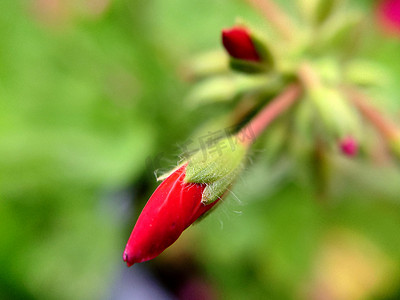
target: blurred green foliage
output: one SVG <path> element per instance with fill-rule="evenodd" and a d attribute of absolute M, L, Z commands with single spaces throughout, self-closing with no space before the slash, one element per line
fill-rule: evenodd
<path fill-rule="evenodd" d="M 78 3 L 66 5 L 50 13 L 46 10 L 46 1 L 1 0 L 0 8 L 0 299 L 97 299 L 104 297 L 122 263 L 121 254 L 135 218 L 127 220 L 122 217 L 118 192 L 133 186 L 138 201 L 146 199 L 155 185 L 152 167 L 172 167 L 179 156 L 179 147 L 201 123 L 209 118 L 210 109 L 192 110 L 182 102 L 190 86 L 182 80 L 182 66 L 193 54 L 220 47 L 219 36 L 221 28 L 230 26 L 238 15 L 262 27 L 262 18 L 242 1 L 183 0 L 171 1 L 113 0 L 98 15 L 80 9 Z M 227 198 L 221 208 L 189 232 L 198 238 L 197 257 L 206 277 L 212 281 L 224 299 L 295 299 L 309 287 L 317 254 L 324 238 L 334 227 L 346 228 L 368 238 L 396 270 L 400 264 L 399 172 L 390 168 L 379 168 L 340 161 L 335 162 L 334 199 L 326 203 L 317 202 L 310 187 L 301 185 L 302 171 L 287 156 L 276 164 L 263 160 L 249 167 L 235 191 L 245 205 L 241 206 L 233 197 Z M 400 77 L 399 41 L 384 39 L 375 34 L 367 42 L 365 56 L 370 57 L 390 68 L 396 79 Z M 385 94 L 394 110 L 400 108 L 400 87 L 393 82 Z M 285 183 L 280 176 L 290 171 L 296 175 Z M 388 280 L 398 280 L 397 271 L 384 276 Z M 395 293 L 400 287 L 395 285 L 385 293 Z M 239 209 L 243 213 L 239 216 L 231 212 Z M 161 153 L 161 162 L 153 161 Z M 219 220 L 225 223 L 222 230 L 219 226 Z"/>

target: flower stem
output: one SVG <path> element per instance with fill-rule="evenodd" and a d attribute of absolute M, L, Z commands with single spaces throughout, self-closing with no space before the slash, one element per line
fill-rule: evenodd
<path fill-rule="evenodd" d="M 293 29 L 292 31 L 293 26 L 291 20 L 283 11 L 279 6 L 272 1 L 268 0 L 247 0 L 247 2 L 251 4 L 256 10 L 260 10 L 264 15 L 267 19 L 275 28 L 286 40 L 291 40 L 293 36 Z"/>
<path fill-rule="evenodd" d="M 245 140 L 244 142 L 247 146 L 254 142 L 259 135 L 265 130 L 270 123 L 290 107 L 299 97 L 301 93 L 301 87 L 299 83 L 295 83 L 290 85 L 280 94 L 276 97 L 270 102 L 243 128 L 242 128 L 238 134 L 244 136 L 248 135 L 247 133 L 251 132 L 251 138 Z"/>

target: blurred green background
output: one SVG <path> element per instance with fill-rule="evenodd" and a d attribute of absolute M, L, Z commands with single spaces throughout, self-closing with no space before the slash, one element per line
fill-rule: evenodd
<path fill-rule="evenodd" d="M 184 66 L 192 56 L 206 50 L 220 48 L 220 30 L 233 24 L 238 15 L 256 24 L 262 24 L 262 18 L 242 0 L 176 0 L 172 1 L 116 0 L 0 0 L 0 299 L 113 299 L 112 289 L 122 272 L 135 272 L 136 265 L 127 271 L 122 259 L 122 253 L 139 211 L 157 185 L 152 171 L 176 166 L 181 146 L 198 126 L 216 113 L 212 108 L 192 108 L 183 101 L 190 88 Z M 157 259 L 143 265 L 173 297 L 186 299 L 400 299 L 400 175 L 397 169 L 338 159 L 333 182 L 336 191 L 326 204 L 314 199 L 312 188 L 300 180 L 300 176 L 286 174 L 301 173 L 298 166 L 285 157 L 277 163 L 261 157 L 246 170 L 231 196 L 209 217 L 186 231 L 180 240 Z M 386 39 L 376 34 L 368 40 L 364 55 L 390 68 L 395 78 L 400 78 L 399 40 Z M 388 93 L 394 101 L 390 107 L 400 108 L 400 87 L 394 85 Z M 370 8 L 371 1 L 359 1 L 366 11 Z"/>

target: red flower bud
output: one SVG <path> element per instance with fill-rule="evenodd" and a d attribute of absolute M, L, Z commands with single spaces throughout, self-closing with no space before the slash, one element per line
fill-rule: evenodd
<path fill-rule="evenodd" d="M 248 31 L 248 30 L 242 27 L 234 27 L 230 29 L 226 29 L 222 31 L 222 42 L 226 50 L 230 56 L 236 59 L 255 61 L 259 61 L 261 60 Z"/>
<path fill-rule="evenodd" d="M 218 200 L 208 205 L 201 203 L 203 192 L 206 186 L 205 184 L 189 183 L 184 181 L 186 173 L 186 165 L 183 165 L 166 178 L 159 186 L 152 195 L 143 209 L 131 234 L 123 254 L 123 259 L 128 266 L 155 258 L 176 241 L 183 231 L 202 215 L 213 207 L 218 201 Z"/>
<path fill-rule="evenodd" d="M 353 157 L 358 154 L 358 144 L 356 140 L 354 138 L 350 137 L 346 137 L 340 141 L 340 146 L 342 153 L 346 155 L 346 156 Z"/>
<path fill-rule="evenodd" d="M 386 33 L 395 35 L 400 36 L 400 0 L 383 0 L 378 3 L 376 10 L 377 19 L 379 24 Z"/>

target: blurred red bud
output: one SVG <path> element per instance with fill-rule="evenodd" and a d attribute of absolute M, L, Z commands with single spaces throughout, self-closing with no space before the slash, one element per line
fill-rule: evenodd
<path fill-rule="evenodd" d="M 346 156 L 353 157 L 358 154 L 358 144 L 356 140 L 352 137 L 346 137 L 340 141 L 340 146 L 342 153 L 346 155 Z"/>
<path fill-rule="evenodd" d="M 177 240 L 181 233 L 202 215 L 213 207 L 218 201 L 218 200 L 208 205 L 201 203 L 203 192 L 206 186 L 205 184 L 187 183 L 184 181 L 186 172 L 186 165 L 183 165 L 166 178 L 159 186 L 152 195 L 143 209 L 131 234 L 123 254 L 123 260 L 127 263 L 128 267 L 134 264 L 146 261 L 154 258 L 160 254 Z"/>
<path fill-rule="evenodd" d="M 376 14 L 378 23 L 384 31 L 386 33 L 394 35 L 400 37 L 400 0 L 382 0 L 378 2 L 376 9 Z"/>
<path fill-rule="evenodd" d="M 260 61 L 260 57 L 255 47 L 248 30 L 242 27 L 233 27 L 233 28 L 222 30 L 222 42 L 226 50 L 230 56 L 236 59 L 255 61 Z"/>

